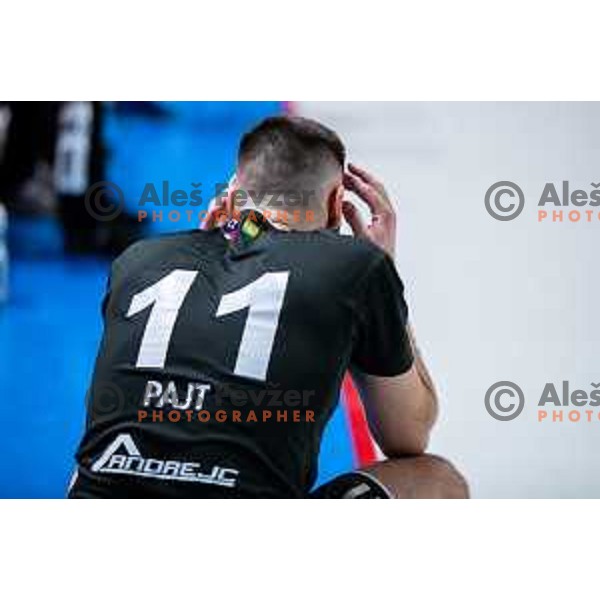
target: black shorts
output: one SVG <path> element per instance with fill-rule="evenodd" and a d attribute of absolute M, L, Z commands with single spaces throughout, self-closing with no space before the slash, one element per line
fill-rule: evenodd
<path fill-rule="evenodd" d="M 341 475 L 315 489 L 309 494 L 309 498 L 318 499 L 390 499 L 392 497 L 388 490 L 373 476 L 367 473 L 358 471 Z"/>
<path fill-rule="evenodd" d="M 236 498 L 245 497 L 262 498 L 278 498 L 271 490 L 263 495 L 259 492 L 250 496 L 243 496 L 235 493 L 227 494 L 221 489 L 213 490 L 212 486 L 197 491 L 205 492 L 200 496 L 190 495 L 188 490 L 180 495 L 175 490 L 168 487 L 151 489 L 117 479 L 116 481 L 107 480 L 102 483 L 98 483 L 79 472 L 76 478 L 74 475 L 68 494 L 68 498 L 152 498 L 171 497 Z M 373 476 L 367 473 L 358 471 L 343 474 L 320 486 L 308 494 L 307 498 L 314 499 L 388 499 L 392 497 L 384 485 Z"/>

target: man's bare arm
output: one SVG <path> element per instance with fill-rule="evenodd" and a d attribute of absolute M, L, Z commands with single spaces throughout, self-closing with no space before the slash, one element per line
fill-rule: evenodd
<path fill-rule="evenodd" d="M 428 444 L 430 433 L 438 414 L 437 396 L 432 380 L 419 352 L 412 330 L 407 329 L 415 360 L 411 368 L 404 374 L 391 377 L 375 376 L 352 370 L 363 401 L 372 433 L 383 451 L 390 458 L 424 453 Z M 349 201 L 343 204 L 344 215 L 356 236 L 368 239 L 388 253 L 393 259 L 396 234 L 396 220 L 394 208 L 382 183 L 366 171 L 350 164 L 344 179 L 345 187 L 363 200 L 371 210 L 371 224 L 365 225 L 354 206 Z"/>
<path fill-rule="evenodd" d="M 438 401 L 432 380 L 416 346 L 413 333 L 408 327 L 415 360 L 409 371 L 401 375 L 390 377 L 384 377 L 369 375 L 353 369 L 352 374 L 364 404 L 367 417 L 372 434 L 386 456 L 390 458 L 421 454 L 426 451 L 430 434 L 438 414 Z"/>

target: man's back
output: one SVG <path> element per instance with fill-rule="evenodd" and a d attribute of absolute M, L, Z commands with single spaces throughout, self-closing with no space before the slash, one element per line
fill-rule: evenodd
<path fill-rule="evenodd" d="M 336 405 L 342 375 L 352 361 L 371 374 L 390 375 L 407 369 L 412 358 L 407 339 L 405 348 L 380 348 L 384 329 L 404 331 L 406 312 L 401 285 L 390 259 L 373 244 L 321 230 L 310 232 L 279 232 L 271 228 L 250 245 L 231 245 L 218 230 L 192 231 L 136 244 L 115 261 L 105 305 L 105 330 L 89 395 L 88 429 L 78 452 L 79 476 L 71 494 L 75 496 L 276 496 L 302 496 L 312 487 L 316 474 L 316 462 L 323 428 Z"/>

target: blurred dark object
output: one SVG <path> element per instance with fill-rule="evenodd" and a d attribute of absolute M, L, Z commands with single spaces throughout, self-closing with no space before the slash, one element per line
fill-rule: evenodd
<path fill-rule="evenodd" d="M 53 177 L 51 168 L 54 158 L 54 148 L 57 124 L 57 116 L 60 102 L 4 102 L 1 106 L 2 118 L 0 119 L 3 133 L 2 151 L 0 155 L 0 197 L 11 212 L 30 214 L 46 214 L 54 211 L 56 203 L 53 187 Z"/>
<path fill-rule="evenodd" d="M 79 254 L 90 253 L 116 255 L 131 243 L 142 237 L 143 228 L 134 217 L 123 213 L 109 222 L 100 221 L 89 211 L 85 201 L 86 192 L 91 184 L 105 179 L 106 153 L 102 139 L 104 106 L 101 102 L 0 102 L 0 196 L 12 213 L 28 215 L 56 214 L 63 227 L 65 252 Z"/>
<path fill-rule="evenodd" d="M 91 184 L 105 180 L 106 151 L 102 139 L 104 108 L 102 102 L 64 102 L 59 109 L 54 171 L 60 217 L 62 221 L 65 234 L 65 248 L 67 252 L 77 254 L 92 253 L 96 252 L 111 255 L 117 255 L 133 242 L 142 237 L 142 227 L 134 217 L 122 213 L 108 222 L 98 220 L 91 211 L 86 202 L 86 193 Z"/>

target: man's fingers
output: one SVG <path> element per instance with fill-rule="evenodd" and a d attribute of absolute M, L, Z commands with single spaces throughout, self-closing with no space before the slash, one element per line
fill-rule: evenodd
<path fill-rule="evenodd" d="M 348 170 L 354 175 L 366 183 L 374 187 L 381 194 L 387 198 L 387 193 L 383 184 L 371 174 L 365 170 L 349 162 L 348 166 Z"/>
<path fill-rule="evenodd" d="M 211 229 L 221 224 L 227 209 L 226 205 L 234 191 L 236 191 L 238 187 L 237 177 L 235 173 L 229 180 L 227 187 L 223 189 L 219 195 L 214 197 L 210 202 L 208 208 L 208 215 L 205 221 L 200 227 L 202 229 Z"/>
<path fill-rule="evenodd" d="M 360 237 L 364 236 L 366 232 L 366 226 L 361 217 L 356 207 L 350 201 L 343 201 L 342 206 L 343 215 L 350 226 L 355 236 Z"/>
<path fill-rule="evenodd" d="M 389 210 L 390 206 L 384 201 L 380 193 L 372 186 L 360 180 L 359 178 L 348 173 L 344 173 L 343 183 L 346 189 L 355 193 L 364 201 L 367 203 L 370 208 L 373 215 L 381 214 Z"/>
<path fill-rule="evenodd" d="M 212 229 L 218 225 L 218 221 L 223 218 L 221 217 L 225 212 L 225 208 L 223 198 L 219 197 L 215 197 L 210 203 L 208 209 L 208 214 L 204 222 L 200 224 L 200 229 L 204 229 L 208 230 Z"/>

